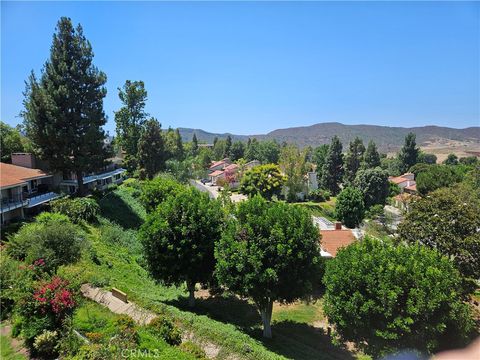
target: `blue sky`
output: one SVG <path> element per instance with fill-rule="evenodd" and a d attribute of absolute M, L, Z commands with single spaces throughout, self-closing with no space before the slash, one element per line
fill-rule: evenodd
<path fill-rule="evenodd" d="M 193 2 L 61 2 L 1 2 L 1 120 L 13 125 L 19 123 L 25 80 L 32 69 L 38 73 L 48 57 L 53 31 L 60 16 L 70 16 L 75 23 L 81 23 L 95 53 L 95 64 L 107 74 L 107 96 L 104 104 L 109 120 L 106 128 L 113 135 L 115 127 L 113 111 L 120 107 L 117 89 L 128 79 L 145 81 L 149 97 L 146 110 L 166 127 L 192 127 L 214 132 L 230 132 L 240 134 L 260 134 L 279 128 L 334 121 L 350 124 L 368 124 L 411 127 L 432 124 L 461 128 L 480 125 L 480 3 L 414 2 L 335 2 Z"/>

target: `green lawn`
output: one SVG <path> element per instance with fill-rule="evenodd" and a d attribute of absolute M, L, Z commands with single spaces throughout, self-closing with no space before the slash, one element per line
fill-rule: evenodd
<path fill-rule="evenodd" d="M 0 335 L 0 359 L 5 360 L 23 360 L 27 359 L 26 357 L 20 354 L 16 353 L 16 352 L 12 346 L 10 337 L 4 335 Z"/>
<path fill-rule="evenodd" d="M 331 197 L 329 201 L 319 203 L 310 201 L 304 202 L 293 203 L 293 205 L 302 207 L 308 210 L 311 214 L 315 216 L 324 217 L 331 221 L 335 221 L 335 216 L 334 216 L 336 197 Z"/>

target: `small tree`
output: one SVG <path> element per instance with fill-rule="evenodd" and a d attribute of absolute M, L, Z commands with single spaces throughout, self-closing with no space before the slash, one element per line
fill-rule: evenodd
<path fill-rule="evenodd" d="M 191 155 L 194 156 L 198 155 L 199 148 L 198 146 L 198 142 L 197 138 L 196 133 L 194 133 L 192 138 L 191 149 Z"/>
<path fill-rule="evenodd" d="M 468 305 L 463 303 L 459 291 L 460 277 L 449 261 L 434 251 L 421 246 L 393 245 L 388 242 L 367 238 L 361 242 L 357 242 L 339 251 L 335 259 L 327 263 L 324 279 L 326 290 L 324 301 L 324 311 L 335 327 L 342 340 L 354 342 L 366 352 L 377 357 L 392 351 L 410 348 L 432 352 L 444 347 L 463 345 L 474 325 Z"/>
<path fill-rule="evenodd" d="M 376 204 L 385 204 L 386 199 L 389 194 L 389 184 L 387 172 L 378 167 L 373 169 L 361 170 L 358 172 L 353 185 L 362 192 L 365 207 L 368 208 Z"/>
<path fill-rule="evenodd" d="M 22 138 L 19 130 L 8 125 L 0 121 L 0 138 L 1 160 L 2 162 L 11 163 L 11 154 L 15 152 L 24 152 L 24 146 L 22 142 Z"/>
<path fill-rule="evenodd" d="M 231 156 L 232 140 L 232 138 L 229 134 L 226 139 L 225 144 L 224 150 L 223 157 L 226 158 Z"/>
<path fill-rule="evenodd" d="M 140 137 L 138 147 L 138 161 L 140 169 L 144 171 L 147 178 L 151 180 L 156 173 L 165 167 L 165 159 L 164 142 L 160 124 L 156 119 L 152 118 L 145 123 L 145 128 Z"/>
<path fill-rule="evenodd" d="M 278 166 L 273 164 L 267 164 L 265 165 L 257 166 L 245 172 L 241 180 L 240 191 L 242 193 L 249 196 L 260 195 L 267 199 L 271 199 L 274 195 L 279 196 L 286 179 L 284 175 L 282 175 Z"/>
<path fill-rule="evenodd" d="M 443 164 L 448 165 L 458 165 L 458 157 L 454 154 L 452 153 L 448 155 L 447 160 L 446 158 L 443 162 Z"/>
<path fill-rule="evenodd" d="M 147 212 L 154 212 L 158 205 L 165 201 L 169 196 L 173 196 L 182 190 L 183 186 L 171 176 L 160 176 L 149 181 L 145 181 L 142 186 L 142 191 L 140 199 L 145 208 Z"/>
<path fill-rule="evenodd" d="M 208 193 L 202 193 L 192 187 L 188 187 L 173 196 L 168 197 L 154 212 L 149 214 L 145 223 L 140 229 L 140 236 L 144 249 L 145 257 L 149 271 L 152 277 L 167 284 L 179 284 L 186 282 L 189 293 L 189 306 L 193 307 L 195 303 L 194 292 L 196 282 L 206 283 L 211 279 L 215 264 L 214 253 L 214 244 L 220 237 L 221 224 L 223 216 L 219 201 L 209 199 Z"/>
<path fill-rule="evenodd" d="M 357 189 L 351 187 L 347 187 L 338 195 L 335 208 L 335 214 L 336 218 L 344 223 L 347 227 L 352 228 L 356 227 L 360 224 L 364 217 L 365 211 L 363 198 L 363 194 Z"/>
<path fill-rule="evenodd" d="M 337 195 L 340 190 L 340 185 L 342 181 L 344 172 L 343 166 L 343 162 L 342 145 L 339 138 L 336 136 L 334 136 L 330 145 L 328 151 L 322 170 L 322 174 L 321 183 L 322 187 L 330 191 L 332 195 Z"/>
<path fill-rule="evenodd" d="M 306 156 L 305 152 L 301 151 L 294 145 L 289 145 L 282 148 L 280 153 L 279 166 L 283 174 L 286 174 L 286 186 L 288 191 L 286 196 L 287 200 L 292 202 L 297 199 L 297 194 L 305 189 L 305 183 L 304 178 L 306 171 Z"/>
<path fill-rule="evenodd" d="M 310 215 L 303 209 L 278 202 L 269 203 L 259 195 L 244 202 L 240 203 L 235 217 L 231 221 L 215 248 L 215 256 L 217 260 L 216 274 L 219 282 L 241 296 L 250 297 L 256 305 L 262 317 L 264 337 L 270 338 L 272 334 L 270 325 L 274 301 L 289 303 L 301 298 L 309 296 L 321 273 L 321 262 L 318 229 L 313 225 Z"/>
<path fill-rule="evenodd" d="M 233 143 L 232 146 L 230 153 L 230 158 L 232 161 L 236 161 L 244 157 L 245 150 L 245 146 L 243 142 L 239 141 L 237 141 Z"/>

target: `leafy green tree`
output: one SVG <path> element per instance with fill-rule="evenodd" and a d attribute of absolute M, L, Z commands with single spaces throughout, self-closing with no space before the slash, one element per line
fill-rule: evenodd
<path fill-rule="evenodd" d="M 59 20 L 54 36 L 49 58 L 44 67 L 39 81 L 32 72 L 26 87 L 23 116 L 26 131 L 40 157 L 48 162 L 52 170 L 65 173 L 74 172 L 78 181 L 78 194 L 84 194 L 83 173 L 103 166 L 107 154 L 104 149 L 105 134 L 102 128 L 107 122 L 103 108 L 103 99 L 106 95 L 106 75 L 93 65 L 93 52 L 90 44 L 83 34 L 83 29 L 79 24 L 75 30 L 69 18 L 63 17 Z"/>
<path fill-rule="evenodd" d="M 208 193 L 203 193 L 190 186 L 172 196 L 168 197 L 154 212 L 149 214 L 145 223 L 141 228 L 139 235 L 143 245 L 145 257 L 149 271 L 152 277 L 167 284 L 179 284 L 186 282 L 189 295 L 189 306 L 193 307 L 195 302 L 194 292 L 196 283 L 208 283 L 211 279 L 215 265 L 214 250 L 214 244 L 220 237 L 221 231 L 222 211 L 219 201 L 209 199 Z"/>
<path fill-rule="evenodd" d="M 301 151 L 294 145 L 289 145 L 282 148 L 279 161 L 280 170 L 286 175 L 287 200 L 292 202 L 296 200 L 298 193 L 304 190 L 305 186 L 304 181 L 304 176 L 306 172 L 306 165 L 305 152 Z"/>
<path fill-rule="evenodd" d="M 342 190 L 338 196 L 336 201 L 335 212 L 335 217 L 349 228 L 353 228 L 359 225 L 362 221 L 364 217 L 365 213 L 365 209 L 364 204 L 363 195 L 361 191 L 355 188 L 351 187 L 347 187 Z"/>
<path fill-rule="evenodd" d="M 144 111 L 145 103 L 147 99 L 147 92 L 145 89 L 143 81 L 135 81 L 127 80 L 122 88 L 118 88 L 118 95 L 123 105 L 119 110 L 115 112 L 115 116 L 117 139 L 118 143 L 126 153 L 127 163 L 127 167 L 129 171 L 134 171 L 136 168 L 138 149 L 138 145 L 143 128 L 143 126 L 147 119 L 148 114 Z"/>
<path fill-rule="evenodd" d="M 273 163 L 276 164 L 279 162 L 280 152 L 280 145 L 274 140 L 263 141 L 259 142 L 259 147 L 258 152 L 259 150 L 258 158 L 255 160 L 259 160 L 263 164 Z"/>
<path fill-rule="evenodd" d="M 280 195 L 282 188 L 285 183 L 286 179 L 282 174 L 278 165 L 272 164 L 266 164 L 264 165 L 257 166 L 245 172 L 241 180 L 240 188 L 240 192 L 251 197 L 255 195 L 260 195 L 266 199 L 270 199 L 274 196 Z"/>
<path fill-rule="evenodd" d="M 326 290 L 324 301 L 324 311 L 343 340 L 353 342 L 367 353 L 377 358 L 394 351 L 411 348 L 432 353 L 442 348 L 464 345 L 474 325 L 469 307 L 461 301 L 461 295 L 458 290 L 461 280 L 458 273 L 448 260 L 434 251 L 421 246 L 393 245 L 387 241 L 368 238 L 355 243 L 339 251 L 335 259 L 327 263 L 324 279 Z"/>
<path fill-rule="evenodd" d="M 379 167 L 381 164 L 380 155 L 377 149 L 376 143 L 370 140 L 365 151 L 363 159 L 363 164 L 362 164 L 364 168 L 372 168 Z"/>
<path fill-rule="evenodd" d="M 232 161 L 236 161 L 244 157 L 245 149 L 245 147 L 244 143 L 240 141 L 237 141 L 232 144 L 232 145 L 230 153 L 230 158 Z"/>
<path fill-rule="evenodd" d="M 0 140 L 1 158 L 1 162 L 10 163 L 11 161 L 11 154 L 17 152 L 24 152 L 24 146 L 22 141 L 22 137 L 18 129 L 12 127 L 5 123 L 0 121 Z"/>
<path fill-rule="evenodd" d="M 422 152 L 422 151 L 419 152 L 418 161 L 419 163 L 430 164 L 436 164 L 437 159 L 436 155 Z"/>
<path fill-rule="evenodd" d="M 462 164 L 470 166 L 473 166 L 479 164 L 479 159 L 475 156 L 470 156 L 466 157 L 462 157 L 459 159 L 459 163 Z"/>
<path fill-rule="evenodd" d="M 168 128 L 164 134 L 164 143 L 166 155 L 165 160 L 173 159 L 181 161 L 184 157 L 184 152 L 182 139 L 178 129 L 174 130 L 172 128 Z"/>
<path fill-rule="evenodd" d="M 228 135 L 225 141 L 225 145 L 224 150 L 223 157 L 226 158 L 231 156 L 232 141 L 232 137 L 229 135 Z"/>
<path fill-rule="evenodd" d="M 324 144 L 317 147 L 313 150 L 312 159 L 313 164 L 316 165 L 317 176 L 320 181 L 322 177 L 322 172 L 328 152 L 329 146 L 328 144 Z"/>
<path fill-rule="evenodd" d="M 91 222 L 96 222 L 99 214 L 100 214 L 100 206 L 95 199 L 82 197 L 76 198 L 63 197 L 59 199 L 55 200 L 50 203 L 51 209 L 54 213 L 64 214 L 75 223 L 81 223 L 82 221 Z M 37 218 L 37 221 L 43 217 L 41 213 Z"/>
<path fill-rule="evenodd" d="M 410 210 L 398 228 L 400 239 L 413 244 L 417 243 L 437 250 L 442 254 L 453 260 L 464 276 L 476 279 L 480 279 L 480 263 L 473 259 L 480 250 L 480 243 L 465 240 L 476 234 L 480 226 L 480 202 L 469 194 L 462 196 L 458 190 L 444 188 L 433 192 L 428 196 L 413 203 Z M 469 269 L 473 271 L 465 271 Z"/>
<path fill-rule="evenodd" d="M 330 191 L 333 196 L 337 195 L 340 190 L 340 186 L 339 186 L 342 181 L 344 173 L 343 164 L 342 144 L 337 136 L 334 136 L 329 147 L 327 155 L 322 170 L 322 174 L 321 183 L 322 187 Z"/>
<path fill-rule="evenodd" d="M 452 186 L 456 183 L 462 181 L 464 174 L 462 170 L 458 167 L 454 166 L 436 165 L 429 165 L 428 167 L 420 171 L 416 177 L 417 190 L 421 195 L 425 195 L 437 189 L 444 187 L 448 187 Z"/>
<path fill-rule="evenodd" d="M 272 313 L 273 302 L 290 303 L 298 299 L 310 296 L 317 281 L 321 275 L 321 262 L 318 229 L 313 225 L 310 215 L 303 209 L 280 202 L 268 202 L 259 195 L 240 204 L 236 216 L 232 217 L 228 226 L 215 248 L 215 256 L 217 260 L 216 273 L 219 282 L 230 290 L 244 297 L 248 297 L 252 299 L 261 315 L 263 324 L 263 335 L 268 338 L 272 336 L 270 324 Z"/>
<path fill-rule="evenodd" d="M 400 175 L 405 172 L 402 170 L 402 166 L 403 166 L 401 162 L 398 158 L 388 158 L 386 157 L 381 159 L 381 168 L 387 171 L 390 176 L 400 176 Z"/>
<path fill-rule="evenodd" d="M 225 152 L 226 140 L 217 140 L 213 148 L 214 158 L 216 160 L 220 160 L 224 158 L 225 158 Z"/>
<path fill-rule="evenodd" d="M 194 133 L 192 138 L 191 149 L 191 155 L 194 156 L 198 155 L 199 148 L 198 146 L 198 142 L 197 138 L 196 133 Z"/>
<path fill-rule="evenodd" d="M 373 169 L 367 169 L 358 171 L 353 185 L 362 192 L 363 196 L 364 204 L 367 209 L 376 204 L 385 204 L 386 199 L 389 194 L 389 184 L 387 172 L 378 167 Z"/>
<path fill-rule="evenodd" d="M 423 172 L 428 171 L 430 167 L 430 164 L 419 162 L 411 167 L 408 171 L 409 172 L 414 174 L 416 179 L 421 172 Z"/>
<path fill-rule="evenodd" d="M 148 179 L 152 179 L 154 175 L 165 167 L 165 150 L 163 137 L 160 123 L 154 118 L 152 118 L 144 123 L 144 130 L 140 137 L 138 145 L 138 156 L 137 154 L 139 168 L 145 175 Z"/>
<path fill-rule="evenodd" d="M 258 160 L 260 159 L 260 146 L 258 140 L 255 138 L 251 139 L 249 138 L 246 149 L 245 154 L 245 158 L 247 161 Z"/>
<path fill-rule="evenodd" d="M 458 165 L 458 157 L 454 154 L 453 153 L 448 155 L 447 160 L 446 158 L 443 162 L 443 164 L 448 165 Z"/>
<path fill-rule="evenodd" d="M 145 181 L 142 186 L 142 192 L 140 196 L 140 200 L 145 207 L 147 213 L 154 212 L 158 205 L 164 202 L 169 196 L 173 196 L 182 190 L 183 186 L 171 176 L 159 176 L 149 181 Z"/>
<path fill-rule="evenodd" d="M 365 149 L 363 142 L 360 138 L 356 137 L 353 141 L 350 142 L 348 151 L 345 157 L 344 162 L 345 175 L 344 175 L 346 183 L 351 184 L 355 179 L 357 172 L 360 168 L 360 166 L 364 157 Z"/>
<path fill-rule="evenodd" d="M 400 160 L 402 173 L 407 171 L 411 166 L 415 165 L 418 161 L 419 149 L 416 145 L 416 135 L 410 132 L 405 138 L 404 144 L 398 155 L 398 159 Z"/>

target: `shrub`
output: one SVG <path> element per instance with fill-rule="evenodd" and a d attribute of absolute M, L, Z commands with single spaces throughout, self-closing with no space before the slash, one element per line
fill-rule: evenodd
<path fill-rule="evenodd" d="M 0 255 L 0 306 L 1 310 L 0 314 L 2 319 L 6 318 L 10 314 L 15 302 L 16 296 L 15 290 L 20 286 L 21 280 L 25 275 L 20 268 L 21 263 L 4 254 Z"/>
<path fill-rule="evenodd" d="M 35 221 L 38 223 L 43 224 L 47 224 L 51 222 L 56 223 L 69 223 L 71 222 L 70 218 L 66 215 L 58 213 L 44 212 L 41 213 L 35 217 Z"/>
<path fill-rule="evenodd" d="M 144 182 L 140 199 L 146 208 L 147 212 L 153 212 L 159 204 L 166 200 L 168 196 L 174 195 L 180 191 L 183 187 L 180 183 L 173 178 L 169 176 L 160 176 L 148 181 Z"/>
<path fill-rule="evenodd" d="M 205 351 L 198 345 L 190 341 L 187 341 L 180 344 L 179 348 L 184 352 L 188 353 L 192 355 L 197 359 L 203 360 L 207 359 Z"/>
<path fill-rule="evenodd" d="M 348 228 L 353 228 L 359 225 L 362 221 L 364 217 L 364 206 L 363 195 L 358 189 L 347 187 L 338 195 L 336 203 L 335 213 L 335 217 L 339 220 L 343 222 Z"/>
<path fill-rule="evenodd" d="M 335 259 L 327 263 L 327 267 L 324 279 L 326 294 L 324 298 L 324 310 L 330 321 L 335 324 L 336 330 L 343 340 L 354 342 L 367 353 L 378 356 L 397 349 L 413 348 L 418 350 L 431 352 L 439 350 L 443 347 L 460 346 L 468 339 L 468 335 L 474 326 L 469 307 L 461 301 L 460 287 L 461 279 L 458 272 L 449 260 L 435 251 L 417 245 L 413 246 L 403 245 L 394 246 L 389 242 L 367 238 L 361 242 L 357 242 L 339 251 Z"/>
<path fill-rule="evenodd" d="M 45 357 L 53 357 L 56 352 L 55 350 L 57 345 L 58 335 L 56 331 L 45 330 L 43 333 L 35 337 L 34 343 L 33 345 L 37 352 L 41 355 Z"/>
<path fill-rule="evenodd" d="M 169 345 L 179 345 L 181 342 L 181 334 L 178 328 L 174 324 L 171 320 L 164 316 L 158 316 L 152 320 L 148 326 L 155 335 L 159 336 L 166 341 Z"/>
<path fill-rule="evenodd" d="M 365 213 L 365 217 L 371 219 L 373 219 L 381 217 L 384 213 L 384 206 L 380 204 L 376 204 L 378 205 L 374 205 L 368 209 Z"/>
<path fill-rule="evenodd" d="M 45 265 L 44 270 L 50 272 L 54 272 L 61 265 L 65 265 L 77 261 L 80 257 L 84 239 L 84 234 L 77 225 L 68 222 L 62 217 L 51 216 L 47 222 L 43 222 L 47 217 L 41 218 L 42 222 L 38 222 L 25 225 L 14 236 L 10 237 L 7 252 L 14 258 L 20 260 L 25 260 L 29 265 L 40 259 L 44 259 Z"/>
<path fill-rule="evenodd" d="M 308 194 L 308 199 L 312 201 L 318 202 L 322 202 L 330 200 L 330 193 L 328 190 L 320 189 L 315 189 L 317 190 L 310 191 Z"/>
<path fill-rule="evenodd" d="M 97 202 L 92 198 L 73 198 L 66 197 L 51 202 L 51 207 L 53 212 L 57 212 L 66 215 L 71 218 L 72 222 L 78 223 L 83 220 L 88 222 L 92 222 L 96 220 L 98 215 L 100 212 L 100 208 Z"/>

